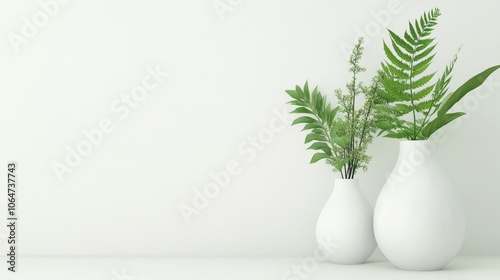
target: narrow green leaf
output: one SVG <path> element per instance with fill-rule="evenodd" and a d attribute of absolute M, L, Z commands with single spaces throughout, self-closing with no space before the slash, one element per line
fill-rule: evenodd
<path fill-rule="evenodd" d="M 329 158 L 330 156 L 324 153 L 317 153 L 315 154 L 314 154 L 310 162 L 311 164 L 314 163 L 315 163 L 320 160 L 323 159 Z"/>
<path fill-rule="evenodd" d="M 325 135 L 325 132 L 323 128 L 313 128 L 315 129 L 311 130 L 311 132 L 319 135 Z"/>
<path fill-rule="evenodd" d="M 314 106 L 312 106 L 315 110 L 314 104 L 316 104 L 316 101 L 319 94 L 320 96 L 320 92 L 318 91 L 313 91 L 311 95 L 310 103 Z"/>
<path fill-rule="evenodd" d="M 332 153 L 330 147 L 324 142 L 316 142 L 306 149 L 317 150 L 321 150 L 326 154 L 330 156 L 332 155 Z"/>
<path fill-rule="evenodd" d="M 306 106 L 308 105 L 304 102 L 300 100 L 293 100 L 286 103 L 289 104 L 297 106 Z"/>
<path fill-rule="evenodd" d="M 306 101 L 307 101 L 309 102 L 312 98 L 313 95 L 317 95 L 318 93 L 318 87 L 316 86 L 313 90 L 311 94 L 312 95 L 306 96 Z"/>
<path fill-rule="evenodd" d="M 322 112 L 323 114 L 323 112 L 322 108 L 323 110 L 322 104 L 324 103 L 323 101 L 324 97 L 320 94 L 318 94 L 316 99 L 316 103 L 313 104 L 315 109 L 321 114 Z M 324 117 L 322 114 L 322 119 L 324 119 Z"/>
<path fill-rule="evenodd" d="M 314 122 L 316 123 L 310 123 L 306 124 L 302 130 L 302 131 L 307 130 L 309 130 L 319 128 L 324 128 L 319 124 L 317 123 L 319 122 Z"/>
<path fill-rule="evenodd" d="M 462 112 L 455 112 L 457 113 L 453 113 L 441 115 L 437 117 L 432 121 L 427 124 L 422 130 L 422 135 L 427 138 L 429 138 L 433 133 L 439 129 L 457 118 L 462 116 L 466 114 Z"/>
<path fill-rule="evenodd" d="M 487 69 L 471 78 L 462 85 L 454 92 L 447 95 L 444 101 L 443 101 L 438 109 L 438 116 L 443 115 L 468 93 L 483 84 L 486 79 L 495 71 L 500 68 L 500 64 Z"/>
<path fill-rule="evenodd" d="M 306 96 L 309 96 L 309 92 L 308 81 L 307 79 L 306 81 L 303 88 L 304 99 L 307 99 Z"/>
<path fill-rule="evenodd" d="M 325 136 L 319 134 L 315 134 L 311 133 L 307 135 L 305 139 L 305 144 L 306 144 L 312 141 L 321 141 L 325 142 L 328 141 Z"/>
<path fill-rule="evenodd" d="M 295 89 L 295 90 L 301 99 L 305 98 L 304 97 L 304 93 L 302 89 L 297 85 Z"/>
<path fill-rule="evenodd" d="M 312 112 L 308 109 L 304 107 L 297 107 L 296 109 L 290 112 L 291 113 L 307 114 L 312 114 Z"/>
<path fill-rule="evenodd" d="M 298 94 L 295 90 L 286 90 L 285 92 L 291 97 L 294 99 L 298 99 L 300 98 Z"/>
<path fill-rule="evenodd" d="M 307 123 L 307 124 L 316 122 L 316 120 L 310 117 L 305 116 L 301 116 L 303 117 L 300 117 L 294 120 L 291 125 L 294 125 L 302 123 Z"/>
<path fill-rule="evenodd" d="M 384 137 L 389 138 L 401 139 L 405 139 L 407 138 L 407 134 L 403 132 L 396 132 L 398 133 L 393 132 L 392 133 L 388 133 L 384 135 Z"/>
<path fill-rule="evenodd" d="M 330 104 L 329 103 L 326 109 L 325 108 L 325 112 L 327 115 L 327 121 L 328 127 L 331 127 L 335 118 L 336 115 L 339 108 L 337 107 L 336 107 L 332 109 Z"/>

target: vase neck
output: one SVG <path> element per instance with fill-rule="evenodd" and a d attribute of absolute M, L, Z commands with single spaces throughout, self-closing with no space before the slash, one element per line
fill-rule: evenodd
<path fill-rule="evenodd" d="M 359 183 L 358 179 L 335 179 L 335 188 L 357 188 L 359 187 Z"/>
<path fill-rule="evenodd" d="M 433 157 L 435 153 L 435 143 L 430 140 L 413 140 L 409 141 L 401 141 L 399 151 L 399 158 L 423 157 L 428 158 Z"/>

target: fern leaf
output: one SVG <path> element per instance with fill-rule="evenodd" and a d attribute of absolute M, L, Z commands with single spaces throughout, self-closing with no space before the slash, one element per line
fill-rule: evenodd
<path fill-rule="evenodd" d="M 402 61 L 396 57 L 388 47 L 386 43 L 384 41 L 384 51 L 386 55 L 390 62 L 396 66 L 402 69 L 407 69 L 409 68 L 409 64 L 407 64 Z"/>
<path fill-rule="evenodd" d="M 416 76 L 422 73 L 429 67 L 432 62 L 433 58 L 434 58 L 435 54 L 428 57 L 415 65 L 413 68 L 412 74 L 415 76 Z"/>
<path fill-rule="evenodd" d="M 397 117 L 402 116 L 407 114 L 413 110 L 413 107 L 402 103 L 398 103 L 400 104 L 395 104 L 394 110 Z"/>
<path fill-rule="evenodd" d="M 412 57 L 408 54 L 401 50 L 401 49 L 398 45 L 395 40 L 391 40 L 393 49 L 395 51 L 399 58 L 408 63 L 411 63 L 412 61 Z"/>
<path fill-rule="evenodd" d="M 430 109 L 434 104 L 434 100 L 432 99 L 428 99 L 430 100 L 423 101 L 415 105 L 415 109 L 419 112 L 423 112 Z"/>
<path fill-rule="evenodd" d="M 385 65 L 389 68 L 389 72 L 393 74 L 396 78 L 405 80 L 409 78 L 410 76 L 410 75 L 401 69 L 396 67 L 391 64 L 389 64 Z"/>
<path fill-rule="evenodd" d="M 409 28 L 411 35 L 411 37 L 412 41 L 411 41 L 407 39 L 412 45 L 414 45 L 416 40 L 418 40 L 417 32 L 416 33 L 415 29 L 411 23 L 410 21 L 409 23 Z M 405 36 L 407 33 L 408 32 L 405 32 Z M 420 32 L 420 31 L 418 32 L 419 34 Z M 405 37 L 406 39 L 406 36 Z"/>
<path fill-rule="evenodd" d="M 428 86 L 425 88 L 415 93 L 414 92 L 413 100 L 416 101 L 420 100 L 426 97 L 431 93 L 435 86 L 433 83 L 432 85 Z"/>
<path fill-rule="evenodd" d="M 407 53 L 410 54 L 414 52 L 414 47 L 407 42 L 392 31 L 390 30 L 388 30 L 389 33 L 392 40 L 400 47 L 406 50 Z"/>
<path fill-rule="evenodd" d="M 405 40 L 406 40 L 412 45 L 416 44 L 415 43 L 414 39 L 412 38 L 412 34 L 411 36 L 408 32 L 405 32 L 404 35 Z"/>
<path fill-rule="evenodd" d="M 417 33 L 420 34 L 422 33 L 422 29 L 421 31 L 420 26 L 418 20 L 415 20 L 415 24 L 414 25 Z M 416 36 L 416 34 L 414 38 L 419 38 Z"/>
<path fill-rule="evenodd" d="M 434 77 L 435 73 L 434 71 L 434 73 L 424 76 L 420 78 L 412 83 L 412 88 L 415 89 L 419 88 L 425 85 Z"/>
<path fill-rule="evenodd" d="M 414 61 L 416 62 L 422 59 L 427 57 L 434 49 L 436 46 L 436 44 L 433 45 L 421 52 L 417 55 L 414 57 Z"/>
<path fill-rule="evenodd" d="M 415 49 L 416 52 L 419 52 L 423 50 L 429 46 L 434 40 L 433 38 L 429 39 L 421 39 L 419 40 L 416 48 Z"/>

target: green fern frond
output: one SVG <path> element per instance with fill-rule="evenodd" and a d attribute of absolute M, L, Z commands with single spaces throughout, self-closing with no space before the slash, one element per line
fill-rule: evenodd
<path fill-rule="evenodd" d="M 378 127 L 386 137 L 399 138 L 406 138 L 410 140 L 421 140 L 426 139 L 438 129 L 464 114 L 461 113 L 446 114 L 448 110 L 466 94 L 482 84 L 489 75 L 500 68 L 500 65 L 491 67 L 472 78 L 454 92 L 448 93 L 450 83 L 457 56 L 456 54 L 440 77 L 434 82 L 435 72 L 429 73 L 428 70 L 434 59 L 436 44 L 431 36 L 440 15 L 439 9 L 434 9 L 423 14 L 420 18 L 408 23 L 408 29 L 400 36 L 388 29 L 390 44 L 384 43 L 383 45 L 387 60 L 382 63 L 382 73 L 381 77 L 382 91 L 382 102 L 376 107 L 379 123 Z M 409 123 L 400 119 L 408 119 L 408 115 L 413 120 Z M 388 124 L 395 124 L 392 128 Z"/>

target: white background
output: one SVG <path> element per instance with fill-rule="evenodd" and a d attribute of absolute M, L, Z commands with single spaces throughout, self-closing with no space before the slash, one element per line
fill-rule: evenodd
<path fill-rule="evenodd" d="M 182 1 L 141 0 L 141 1 L 69 1 L 16 52 L 9 40 L 9 33 L 22 34 L 23 16 L 32 21 L 32 16 L 42 10 L 37 1 L 2 1 L 0 5 L 0 164 L 15 159 L 19 164 L 19 255 L 312 255 L 316 242 L 314 236 L 316 220 L 332 189 L 337 174 L 332 174 L 326 163 L 308 164 L 312 152 L 306 150 L 299 127 L 276 129 L 255 157 L 249 158 L 250 138 L 267 133 L 271 122 L 282 128 L 276 114 L 291 109 L 282 105 L 289 100 L 284 91 L 308 79 L 332 100 L 334 88 L 343 87 L 348 80 L 347 62 L 341 46 L 353 45 L 358 30 L 364 30 L 367 37 L 364 64 L 369 70 L 365 76 L 367 83 L 383 57 L 382 40 L 387 37 L 385 26 L 399 33 L 407 28 L 407 22 L 434 7 L 442 8 L 435 35 L 439 37 L 434 69 L 441 70 L 463 43 L 451 88 L 455 88 L 472 75 L 500 62 L 500 52 L 498 51 L 499 4 L 493 1 L 231 1 L 236 3 L 231 11 L 224 12 L 222 21 L 210 0 Z M 491 75 L 489 86 L 473 93 L 461 104 L 468 116 L 444 129 L 438 155 L 444 168 L 455 183 L 467 211 L 468 229 L 461 255 L 500 255 L 500 187 L 498 184 L 500 74 Z M 385 179 L 393 166 L 398 152 L 398 141 L 378 138 L 370 148 L 373 158 L 368 172 L 359 174 L 362 189 L 373 206 Z M 191 205 L 195 189 L 200 190 L 211 181 L 210 173 L 224 170 L 230 161 L 238 162 L 241 172 L 187 225 L 178 208 L 182 204 Z M 53 170 L 53 162 L 64 164 L 68 146 L 74 149 L 85 137 L 83 131 L 97 128 L 100 121 L 109 117 L 115 127 L 71 173 L 65 173 L 61 183 Z M 140 85 L 148 67 L 169 71 L 171 75 L 124 119 L 110 109 L 122 94 L 129 95 L 133 86 Z M 6 190 L 0 191 L 0 211 L 5 214 Z M 0 244 L 5 245 L 5 227 L 0 228 Z M 377 21 L 375 14 L 391 12 L 390 16 Z"/>

